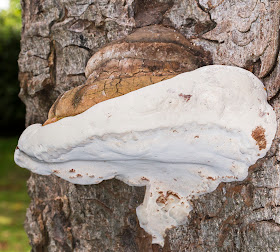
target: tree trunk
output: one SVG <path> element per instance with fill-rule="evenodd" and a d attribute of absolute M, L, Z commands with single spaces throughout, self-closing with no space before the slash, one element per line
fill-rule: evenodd
<path fill-rule="evenodd" d="M 174 28 L 195 44 L 210 52 L 214 63 L 240 66 L 251 71 L 263 81 L 266 87 L 270 104 L 274 107 L 279 123 L 280 91 L 279 32 L 279 2 L 266 0 L 208 0 L 87 0 L 22 0 L 23 22 L 21 49 L 19 59 L 21 91 L 20 96 L 26 105 L 26 125 L 45 122 L 50 106 L 60 94 L 73 87 L 83 84 L 86 79 L 84 73 L 87 60 L 103 46 L 111 42 L 124 37 L 137 28 L 155 24 Z M 143 200 L 145 187 L 131 187 L 117 180 L 105 181 L 98 185 L 84 186 L 71 184 L 55 176 L 41 176 L 32 174 L 28 182 L 31 203 L 27 213 L 25 228 L 28 234 L 33 251 L 266 251 L 280 251 L 280 180 L 279 129 L 270 151 L 265 157 L 249 168 L 249 175 L 243 182 L 221 183 L 215 191 L 201 196 L 193 200 L 193 210 L 186 224 L 167 231 L 164 248 L 151 244 L 152 238 L 139 226 L 135 209 Z"/>

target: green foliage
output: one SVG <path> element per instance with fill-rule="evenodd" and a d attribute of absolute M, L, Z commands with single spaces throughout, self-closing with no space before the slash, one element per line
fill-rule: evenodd
<path fill-rule="evenodd" d="M 20 50 L 20 41 L 21 19 L 21 12 L 19 0 L 10 0 L 10 8 L 7 10 L 2 10 L 0 13 L 0 98 L 1 96 L 0 105 L 0 112 L 1 116 L 0 125 L 2 135 L 13 134 L 17 134 L 21 132 L 24 126 L 24 118 L 25 110 L 24 106 L 18 97 L 19 90 L 18 73 L 18 68 L 17 61 Z"/>
<path fill-rule="evenodd" d="M 17 166 L 15 164 L 13 160 L 13 153 L 17 143 L 17 138 L 0 138 L 0 251 L 6 252 L 17 251 L 30 251 L 30 247 L 28 244 L 28 239 L 23 227 L 26 209 L 29 203 L 29 198 L 26 191 L 26 181 L 29 175 L 28 171 Z"/>
<path fill-rule="evenodd" d="M 26 209 L 29 203 L 29 198 L 26 191 L 26 181 L 29 175 L 28 171 L 15 165 L 13 158 L 13 154 L 17 143 L 17 138 L 0 138 L 0 251 L 30 251 L 30 247 L 28 244 L 28 239 L 23 227 Z M 19 89 L 17 60 L 20 48 L 21 13 L 19 0 L 10 0 L 10 8 L 7 10 L 0 11 L 0 102 L 0 127 L 2 135 L 13 134 L 18 134 L 24 126 L 24 115 L 25 111 L 24 106 L 18 97 Z"/>
<path fill-rule="evenodd" d="M 15 40 L 19 41 L 20 39 L 21 23 L 21 13 L 20 0 L 10 0 L 10 7 L 8 10 L 4 10 L 0 11 L 0 54 L 5 53 L 7 54 L 6 47 L 7 49 L 7 44 L 12 41 Z M 12 51 L 13 48 L 14 50 L 13 44 L 8 51 Z M 15 51 L 19 52 L 19 47 L 17 46 Z M 19 45 L 19 42 L 14 44 Z"/>

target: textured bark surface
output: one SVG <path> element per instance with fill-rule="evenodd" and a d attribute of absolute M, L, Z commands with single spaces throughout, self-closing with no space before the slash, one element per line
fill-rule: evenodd
<path fill-rule="evenodd" d="M 137 28 L 155 24 L 159 24 L 175 29 L 195 44 L 211 52 L 215 64 L 223 64 L 236 65 L 250 70 L 262 79 L 267 89 L 269 99 L 277 114 L 277 118 L 279 123 L 280 99 L 280 73 L 278 36 L 279 32 L 279 1 L 257 0 L 173 0 L 146 1 L 134 0 L 22 0 L 23 16 L 22 46 L 19 59 L 21 90 L 20 96 L 27 106 L 26 125 L 45 122 L 50 107 L 60 94 L 85 82 L 85 66 L 90 57 L 102 47 L 113 41 L 124 38 Z M 28 183 L 31 202 L 27 215 L 25 227 L 34 251 L 189 251 L 280 251 L 280 166 L 279 143 L 280 131 L 278 130 L 273 146 L 267 156 L 250 168 L 248 178 L 243 182 L 223 183 L 212 193 L 193 199 L 193 210 L 187 224 L 168 230 L 164 249 L 151 245 L 151 237 L 140 228 L 134 209 L 142 202 L 145 188 L 131 187 L 117 180 L 105 181 L 98 185 L 88 186 L 77 186 L 64 181 L 54 176 L 41 176 L 32 174 Z"/>

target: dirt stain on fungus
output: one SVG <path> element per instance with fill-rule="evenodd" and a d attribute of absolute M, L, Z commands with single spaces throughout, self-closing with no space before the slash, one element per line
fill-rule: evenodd
<path fill-rule="evenodd" d="M 167 197 L 171 195 L 179 199 L 180 199 L 179 195 L 178 194 L 174 192 L 169 190 L 168 192 L 167 190 Z"/>
<path fill-rule="evenodd" d="M 72 173 L 76 171 L 74 169 L 70 169 L 70 170 L 68 171 Z"/>
<path fill-rule="evenodd" d="M 163 195 L 165 194 L 161 191 L 158 192 L 160 196 L 157 198 L 156 203 L 161 204 L 167 204 L 168 201 L 170 196 L 172 196 L 180 200 L 181 199 L 179 195 L 176 193 L 170 190 L 166 192 L 166 195 Z"/>
<path fill-rule="evenodd" d="M 265 149 L 267 144 L 265 136 L 265 129 L 263 127 L 259 126 L 258 126 L 253 130 L 251 135 L 254 140 L 256 141 L 256 145 L 260 146 L 259 147 L 259 150 Z"/>
<path fill-rule="evenodd" d="M 192 96 L 193 95 L 186 95 L 182 93 L 180 93 L 179 96 L 180 97 L 184 98 L 185 101 L 188 102 Z"/>
<path fill-rule="evenodd" d="M 158 197 L 156 201 L 157 204 L 165 204 L 167 200 L 165 196 L 163 195 L 162 195 Z"/>
<path fill-rule="evenodd" d="M 147 178 L 145 177 L 142 177 L 141 180 L 151 181 Z"/>

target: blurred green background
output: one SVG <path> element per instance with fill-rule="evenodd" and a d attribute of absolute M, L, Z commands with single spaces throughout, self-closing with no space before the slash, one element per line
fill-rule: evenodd
<path fill-rule="evenodd" d="M 29 176 L 29 172 L 15 165 L 13 159 L 13 153 L 17 144 L 17 140 L 24 127 L 25 108 L 18 96 L 19 91 L 18 72 L 17 58 L 20 51 L 21 12 L 20 5 L 20 0 L 10 0 L 10 4 L 8 9 L 0 10 L 0 102 L 0 157 L 0 251 L 19 252 L 31 251 L 28 243 L 28 239 L 23 227 L 26 209 L 29 203 L 29 199 L 27 193 L 26 181 Z M 2 4 L 6 0 L 0 0 Z"/>

